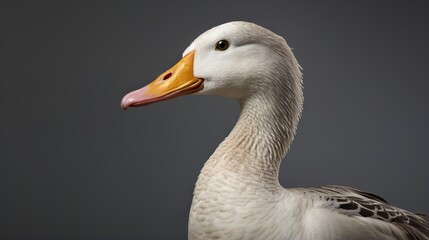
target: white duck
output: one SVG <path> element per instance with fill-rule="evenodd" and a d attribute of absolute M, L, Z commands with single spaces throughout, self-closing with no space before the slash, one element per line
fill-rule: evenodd
<path fill-rule="evenodd" d="M 241 104 L 241 112 L 237 123 L 229 135 L 219 146 L 203 167 L 195 187 L 193 200 L 189 218 L 189 239 L 345 239 L 429 239 L 429 220 L 427 216 L 413 213 L 394 207 L 378 196 L 351 188 L 338 186 L 327 186 L 316 188 L 299 188 L 285 189 L 278 182 L 279 167 L 293 139 L 303 105 L 302 81 L 300 68 L 290 48 L 283 38 L 264 28 L 248 22 L 231 22 L 213 28 L 200 35 L 185 51 L 181 60 L 174 66 L 148 85 L 125 96 L 122 101 L 122 107 L 139 106 L 191 93 L 220 95 L 237 99 Z"/>

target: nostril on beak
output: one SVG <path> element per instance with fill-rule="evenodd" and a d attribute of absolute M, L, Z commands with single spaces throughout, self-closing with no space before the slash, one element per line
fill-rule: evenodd
<path fill-rule="evenodd" d="M 163 78 L 163 80 L 165 80 L 169 79 L 172 75 L 172 73 L 170 73 L 166 74 Z"/>

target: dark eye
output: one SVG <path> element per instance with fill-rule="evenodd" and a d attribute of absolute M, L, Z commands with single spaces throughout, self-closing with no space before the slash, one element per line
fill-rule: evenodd
<path fill-rule="evenodd" d="M 217 42 L 215 50 L 223 51 L 227 49 L 228 49 L 229 45 L 228 41 L 224 40 L 221 40 Z"/>

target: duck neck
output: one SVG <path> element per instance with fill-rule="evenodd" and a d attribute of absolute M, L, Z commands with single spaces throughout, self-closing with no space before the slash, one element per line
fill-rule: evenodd
<path fill-rule="evenodd" d="M 215 172 L 227 172 L 231 174 L 239 175 L 239 179 L 254 181 L 256 179 L 265 188 L 268 186 L 280 186 L 278 179 L 280 165 L 282 160 L 285 156 L 293 139 L 301 111 L 302 99 L 300 80 L 300 75 L 298 79 L 292 79 L 286 87 L 282 88 L 281 85 L 269 87 L 264 87 L 265 91 L 258 91 L 259 95 L 252 95 L 251 97 L 241 100 L 241 112 L 237 123 L 229 135 L 219 146 L 207 162 L 200 175 L 200 179 L 211 175 Z"/>

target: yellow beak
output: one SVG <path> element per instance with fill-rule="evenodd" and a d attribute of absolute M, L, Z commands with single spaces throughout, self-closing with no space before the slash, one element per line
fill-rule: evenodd
<path fill-rule="evenodd" d="M 183 57 L 180 61 L 149 84 L 142 88 L 129 93 L 123 97 L 121 104 L 122 109 L 126 109 L 132 107 L 140 106 L 169 99 L 171 98 L 196 92 L 203 89 L 203 79 L 197 78 L 193 75 L 193 67 L 195 51 L 194 50 Z"/>

